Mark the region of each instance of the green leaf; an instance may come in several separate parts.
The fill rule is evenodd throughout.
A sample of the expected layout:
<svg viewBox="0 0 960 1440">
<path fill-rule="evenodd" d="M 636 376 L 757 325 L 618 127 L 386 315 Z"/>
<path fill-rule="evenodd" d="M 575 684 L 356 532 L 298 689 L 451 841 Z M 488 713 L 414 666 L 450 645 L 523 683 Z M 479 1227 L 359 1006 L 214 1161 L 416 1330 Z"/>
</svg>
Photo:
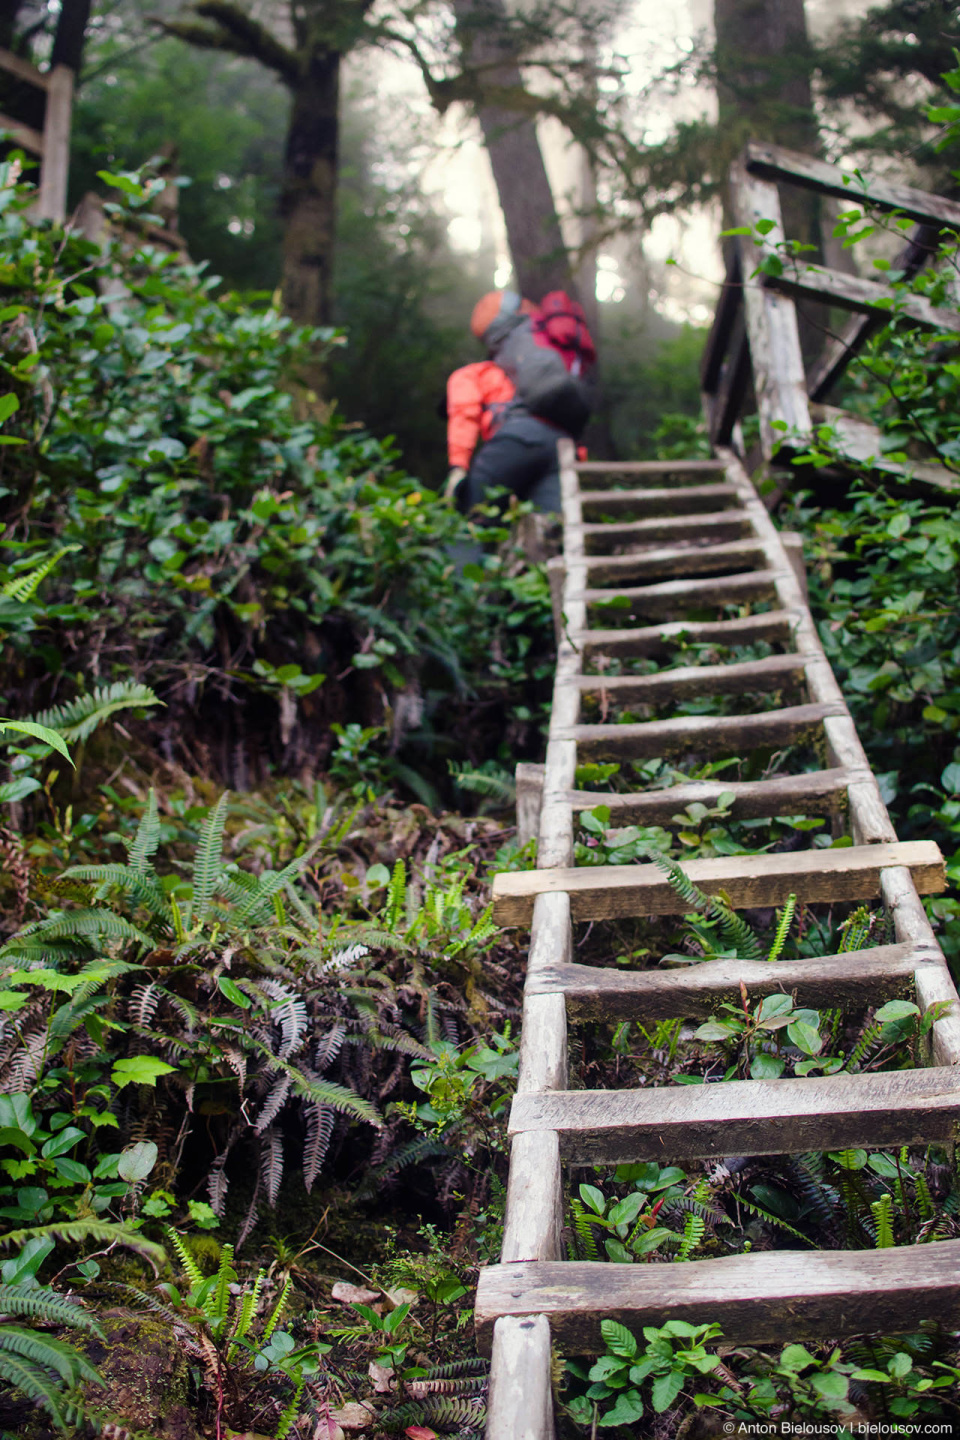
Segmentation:
<svg viewBox="0 0 960 1440">
<path fill-rule="evenodd" d="M 787 1026 L 787 1035 L 791 1043 L 808 1055 L 816 1055 L 822 1049 L 823 1041 L 816 1027 L 805 1022 L 797 1021 Z"/>
<path fill-rule="evenodd" d="M 158 1156 L 158 1147 L 153 1141 L 142 1141 L 127 1146 L 121 1151 L 117 1164 L 117 1170 L 120 1178 L 130 1183 L 138 1183 L 147 1178 L 155 1166 Z"/>
<path fill-rule="evenodd" d="M 606 1208 L 606 1201 L 602 1192 L 596 1187 L 586 1184 L 581 1184 L 579 1188 L 580 1197 L 587 1206 L 599 1216 L 603 1216 Z"/>
<path fill-rule="evenodd" d="M 630 1424 L 643 1416 L 644 1409 L 640 1394 L 634 1390 L 629 1390 L 621 1393 L 612 1409 L 604 1414 L 598 1421 L 598 1427 L 605 1427 Z"/>
<path fill-rule="evenodd" d="M 895 1000 L 888 1002 L 875 1012 L 875 1019 L 884 1022 L 896 1021 L 919 1015 L 920 1011 L 918 1006 L 914 1003 L 902 1000 Z"/>
<path fill-rule="evenodd" d="M 808 1366 L 816 1363 L 815 1358 L 805 1347 L 799 1344 L 791 1344 L 786 1347 L 781 1354 L 779 1363 L 782 1368 L 793 1373 L 799 1373 Z"/>
<path fill-rule="evenodd" d="M 28 721 L 17 721 L 3 718 L 0 722 L 0 734 L 8 731 L 25 734 L 41 741 L 57 751 L 65 757 L 73 767 L 73 762 L 63 738 L 58 732 L 46 726 Z"/>
<path fill-rule="evenodd" d="M 130 1083 L 149 1085 L 155 1089 L 158 1077 L 174 1071 L 176 1067 L 149 1056 L 137 1056 L 117 1061 L 111 1072 L 111 1078 L 120 1090 Z"/>
<path fill-rule="evenodd" d="M 849 1387 L 848 1377 L 834 1370 L 830 1370 L 817 1373 L 809 1377 L 812 1387 L 827 1400 L 845 1400 L 847 1396 Z"/>
<path fill-rule="evenodd" d="M 49 1140 L 43 1145 L 41 1153 L 44 1158 L 54 1158 L 64 1154 L 73 1149 L 81 1141 L 86 1139 L 85 1132 L 74 1126 L 68 1126 L 57 1135 Z"/>
<path fill-rule="evenodd" d="M 6 420 L 19 409 L 19 399 L 15 393 L 10 392 L 0 397 L 0 424 Z"/>
<path fill-rule="evenodd" d="M 619 1322 L 605 1318 L 601 1323 L 601 1334 L 605 1344 L 615 1355 L 628 1359 L 633 1359 L 637 1352 L 637 1340 L 629 1330 Z"/>
<path fill-rule="evenodd" d="M 654 1410 L 658 1413 L 662 1413 L 670 1408 L 683 1387 L 684 1377 L 681 1371 L 671 1370 L 664 1375 L 657 1376 L 654 1380 L 652 1386 L 652 1402 Z"/>
<path fill-rule="evenodd" d="M 237 985 L 233 980 L 223 974 L 217 977 L 218 988 L 225 997 L 241 1009 L 248 1009 L 251 1004 L 251 1000 Z"/>
</svg>

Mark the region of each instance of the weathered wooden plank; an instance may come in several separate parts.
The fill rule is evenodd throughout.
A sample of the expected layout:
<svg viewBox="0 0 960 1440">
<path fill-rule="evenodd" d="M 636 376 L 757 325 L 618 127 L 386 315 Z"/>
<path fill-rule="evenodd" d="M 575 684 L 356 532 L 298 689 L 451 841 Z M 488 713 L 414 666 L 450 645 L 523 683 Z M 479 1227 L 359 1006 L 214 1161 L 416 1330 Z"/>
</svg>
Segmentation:
<svg viewBox="0 0 960 1440">
<path fill-rule="evenodd" d="M 872 1149 L 936 1142 L 951 1144 L 960 1139 L 960 1071 L 955 1067 L 773 1080 L 750 1080 L 617 1091 L 562 1091 L 516 1096 L 511 1107 L 509 1134 L 545 1131 L 559 1134 L 560 1155 L 575 1164 L 596 1165 L 663 1159 L 673 1162 L 734 1154 L 751 1156 L 853 1148 L 868 1144 Z"/>
<path fill-rule="evenodd" d="M 31 85 L 46 91 L 49 81 L 49 74 L 41 71 L 33 64 L 5 48 L 0 48 L 0 69 Z"/>
<path fill-rule="evenodd" d="M 589 588 L 582 592 L 580 597 L 588 607 L 595 609 L 616 600 L 615 608 L 626 616 L 665 615 L 693 608 L 707 608 L 776 598 L 775 583 L 777 572 L 772 570 L 757 570 L 728 575 L 710 576 L 702 579 L 674 580 L 639 587 Z"/>
<path fill-rule="evenodd" d="M 838 767 L 794 776 L 777 776 L 768 780 L 749 782 L 687 782 L 660 790 L 625 793 L 606 793 L 583 790 L 572 790 L 567 797 L 574 811 L 593 809 L 600 804 L 608 807 L 612 824 L 637 821 L 649 824 L 666 824 L 687 806 L 698 803 L 713 807 L 722 793 L 732 794 L 731 815 L 737 819 L 767 818 L 782 815 L 829 816 L 843 814 L 847 804 L 847 786 L 855 772 Z"/>
<path fill-rule="evenodd" d="M 743 408 L 752 378 L 752 362 L 747 334 L 745 317 L 742 313 L 738 318 L 727 365 L 724 370 L 720 388 L 714 397 L 706 396 L 710 438 L 712 443 L 728 444 Z"/>
<path fill-rule="evenodd" d="M 939 893 L 945 886 L 944 860 L 938 846 L 930 841 L 884 843 L 835 849 L 689 860 L 683 867 L 690 880 L 708 893 L 725 892 L 734 908 L 755 908 L 782 904 L 792 892 L 804 903 L 875 899 L 880 895 L 880 875 L 886 867 L 906 866 L 919 894 Z M 497 874 L 493 884 L 494 918 L 499 925 L 529 925 L 536 897 L 544 893 L 569 892 L 572 918 L 576 921 L 640 915 L 684 913 L 685 906 L 656 865 L 600 866 Z"/>
<path fill-rule="evenodd" d="M 582 693 L 601 693 L 611 700 L 646 703 L 662 703 L 667 700 L 709 695 L 774 691 L 786 684 L 795 683 L 802 677 L 807 657 L 797 652 L 766 657 L 758 660 L 716 665 L 685 666 L 641 676 L 610 676 L 581 675 L 576 681 Z"/>
<path fill-rule="evenodd" d="M 563 1193 L 559 1141 L 555 1131 L 539 1131 L 515 1136 L 512 1141 L 506 1200 L 502 1254 L 503 1260 L 558 1259 L 562 1257 Z"/>
<path fill-rule="evenodd" d="M 517 844 L 524 845 L 539 834 L 539 822 L 544 780 L 544 765 L 525 762 L 519 762 L 515 768 L 517 836 Z"/>
<path fill-rule="evenodd" d="M 726 259 L 726 271 L 724 283 L 719 296 L 713 322 L 702 353 L 700 369 L 701 389 L 711 395 L 717 390 L 723 366 L 730 350 L 731 334 L 738 315 L 742 313 L 742 269 L 739 248 L 735 245 L 729 247 Z"/>
<path fill-rule="evenodd" d="M 809 371 L 807 383 L 808 393 L 812 401 L 822 401 L 869 337 L 887 322 L 884 316 L 854 315 L 839 335 L 828 340 L 821 354 Z M 921 223 L 892 263 L 893 268 L 907 278 L 913 277 L 937 252 L 940 227 Z"/>
<path fill-rule="evenodd" d="M 9 134 L 14 144 L 34 154 L 42 156 L 44 147 L 43 135 L 38 131 L 0 112 L 0 130 Z"/>
<path fill-rule="evenodd" d="M 745 280 L 744 300 L 754 384 L 760 420 L 761 444 L 765 460 L 771 459 L 775 446 L 788 435 L 801 442 L 812 433 L 795 305 L 790 297 L 775 294 L 756 278 Z M 738 164 L 731 168 L 731 191 L 738 225 L 754 227 L 762 218 L 774 224 L 766 240 L 771 247 L 784 240 L 779 198 L 776 186 L 753 176 Z M 740 238 L 745 276 L 752 274 L 758 259 L 748 238 Z"/>
<path fill-rule="evenodd" d="M 719 1322 L 726 1344 L 762 1344 L 866 1332 L 903 1333 L 934 1317 L 950 1327 L 960 1323 L 960 1239 L 874 1251 L 778 1251 L 689 1262 L 683 1265 L 632 1265 L 580 1262 L 485 1267 L 480 1273 L 475 1315 L 480 1352 L 489 1353 L 494 1322 L 501 1316 L 547 1315 L 556 1345 L 566 1353 L 596 1353 L 603 1349 L 600 1320 L 613 1318 L 637 1332 L 644 1325 L 661 1326 L 667 1316 L 692 1323 Z"/>
<path fill-rule="evenodd" d="M 675 621 L 637 629 L 586 629 L 574 635 L 585 661 L 599 655 L 640 655 L 656 658 L 671 654 L 676 647 L 668 642 L 683 636 L 689 643 L 720 644 L 733 647 L 761 642 L 790 642 L 798 625 L 799 615 L 786 608 L 750 616 L 718 621 Z"/>
<path fill-rule="evenodd" d="M 504 1317 L 493 1328 L 491 1379 L 487 1407 L 486 1440 L 554 1440 L 551 1337 L 549 1322 L 542 1316 Z"/>
<path fill-rule="evenodd" d="M 630 578 L 703 574 L 763 564 L 764 548 L 755 540 L 736 540 L 712 544 L 690 544 L 642 550 L 627 554 L 586 559 L 586 570 L 591 582 L 597 585 L 618 584 Z"/>
<path fill-rule="evenodd" d="M 848 461 L 858 469 L 868 465 L 878 470 L 948 490 L 960 489 L 960 475 L 933 461 L 909 461 L 901 462 L 888 459 L 882 452 L 883 437 L 878 427 L 859 416 L 831 406 L 816 404 L 811 406 L 811 415 L 815 424 L 825 424 L 833 427 L 835 434 L 834 443 L 841 461 Z"/>
<path fill-rule="evenodd" d="M 61 223 L 65 220 L 70 151 L 71 120 L 74 73 L 68 66 L 60 64 L 51 69 L 48 79 L 43 136 L 43 153 L 37 210 L 39 216 Z"/>
<path fill-rule="evenodd" d="M 746 148 L 745 158 L 748 171 L 771 180 L 784 180 L 849 202 L 849 207 L 867 206 L 886 212 L 897 211 L 918 222 L 932 221 L 950 230 L 960 230 L 960 204 L 888 179 L 870 177 L 865 185 L 855 177 L 837 167 L 804 154 L 763 142 L 750 142 Z"/>
<path fill-rule="evenodd" d="M 679 541 L 690 538 L 709 540 L 737 539 L 752 534 L 752 527 L 747 517 L 740 511 L 719 511 L 706 513 L 653 517 L 635 521 L 611 521 L 604 523 L 588 523 L 581 526 L 587 555 L 607 553 L 619 545 L 659 541 Z"/>
<path fill-rule="evenodd" d="M 788 296 L 827 301 L 841 308 L 866 314 L 884 314 L 888 320 L 895 314 L 920 327 L 956 331 L 960 326 L 960 313 L 937 307 L 923 296 L 900 292 L 871 279 L 840 272 L 806 261 L 801 257 L 794 268 L 787 261 L 782 274 L 763 276 L 763 283 L 767 288 Z"/>
<path fill-rule="evenodd" d="M 909 871 L 905 869 L 893 868 L 885 871 L 881 877 L 883 901 L 894 922 L 894 932 L 898 941 L 915 945 L 935 954 L 939 962 L 938 966 L 917 968 L 917 1003 L 924 1011 L 934 1004 L 948 1002 L 950 1007 L 933 1026 L 928 1057 L 931 1064 L 960 1066 L 960 1008 L 957 1003 L 957 991 Z"/>
<path fill-rule="evenodd" d="M 710 485 L 699 485 L 682 488 L 655 488 L 635 490 L 585 491 L 580 495 L 584 513 L 614 515 L 620 511 L 639 511 L 660 515 L 664 513 L 684 514 L 702 510 L 713 511 L 731 508 L 736 492 L 721 481 Z"/>
<path fill-rule="evenodd" d="M 771 710 L 757 714 L 722 716 L 679 716 L 668 719 L 634 723 L 590 725 L 580 724 L 558 734 L 557 738 L 575 739 L 580 761 L 639 759 L 657 756 L 674 756 L 694 751 L 700 754 L 734 753 L 749 748 L 794 744 L 817 738 L 827 716 L 846 713 L 841 706 L 808 704 Z"/>
<path fill-rule="evenodd" d="M 657 1020 L 709 1016 L 723 1003 L 740 1004 L 740 982 L 745 984 L 751 999 L 774 993 L 791 993 L 802 1006 L 841 1008 L 854 1004 L 867 1007 L 892 998 L 913 998 L 913 975 L 918 967 L 937 963 L 935 957 L 910 945 L 897 945 L 817 958 L 769 963 L 730 959 L 709 961 L 676 970 L 635 971 L 560 963 L 542 968 L 527 978 L 526 994 L 563 993 L 569 1019 L 579 1021 Z"/>
<path fill-rule="evenodd" d="M 619 475 L 641 476 L 645 475 L 658 476 L 665 475 L 678 476 L 723 473 L 724 462 L 715 458 L 692 458 L 690 459 L 627 461 L 578 461 L 575 468 L 578 474 L 594 481 L 607 477 L 615 477 Z"/>
</svg>

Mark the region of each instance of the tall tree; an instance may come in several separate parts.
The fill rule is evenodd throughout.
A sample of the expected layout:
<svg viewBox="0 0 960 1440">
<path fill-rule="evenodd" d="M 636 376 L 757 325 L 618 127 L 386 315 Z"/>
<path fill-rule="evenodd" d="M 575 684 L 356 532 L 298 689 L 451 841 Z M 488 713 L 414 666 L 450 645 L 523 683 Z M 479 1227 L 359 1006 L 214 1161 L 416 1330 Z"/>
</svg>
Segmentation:
<svg viewBox="0 0 960 1440">
<path fill-rule="evenodd" d="M 731 159 L 749 139 L 772 141 L 810 155 L 821 152 L 820 134 L 813 102 L 812 78 L 815 60 L 808 33 L 803 0 L 714 0 L 716 43 L 715 57 L 720 137 Z M 814 255 L 821 258 L 823 250 L 820 200 L 816 193 L 787 185 L 779 187 L 785 234 L 791 239 L 813 247 Z M 827 325 L 826 307 L 809 305 L 798 306 L 802 348 L 808 361 L 822 348 Z M 724 192 L 725 222 L 732 223 L 729 196 Z"/>
<path fill-rule="evenodd" d="M 537 300 L 553 289 L 575 290 L 573 274 L 537 132 L 535 116 L 514 110 L 489 98 L 491 89 L 523 91 L 523 79 L 518 57 L 505 23 L 506 13 L 502 0 L 454 0 L 457 34 L 461 45 L 464 71 L 477 77 L 479 95 L 474 108 L 481 127 L 505 221 L 509 246 L 518 288 L 531 300 Z"/>
</svg>

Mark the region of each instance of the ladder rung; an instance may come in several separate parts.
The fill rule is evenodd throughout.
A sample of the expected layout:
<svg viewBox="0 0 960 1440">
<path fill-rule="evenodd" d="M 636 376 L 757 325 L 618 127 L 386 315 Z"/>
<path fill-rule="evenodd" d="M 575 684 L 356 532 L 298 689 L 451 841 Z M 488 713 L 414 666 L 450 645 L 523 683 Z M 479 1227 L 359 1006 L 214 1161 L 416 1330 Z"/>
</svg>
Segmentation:
<svg viewBox="0 0 960 1440">
<path fill-rule="evenodd" d="M 607 461 L 578 461 L 575 468 L 580 475 L 595 480 L 605 476 L 628 475 L 691 475 L 723 472 L 726 467 L 724 460 L 709 458 L 692 458 L 687 460 Z"/>
<path fill-rule="evenodd" d="M 748 513 L 739 509 L 712 513 L 650 518 L 642 520 L 583 524 L 581 532 L 587 552 L 597 554 L 607 547 L 630 542 L 647 543 L 661 541 L 676 541 L 689 537 L 719 539 L 726 536 L 732 539 L 753 534 L 753 526 Z"/>
<path fill-rule="evenodd" d="M 960 1073 L 954 1066 L 897 1071 L 771 1080 L 748 1080 L 615 1091 L 552 1091 L 518 1094 L 512 1102 L 508 1134 L 546 1130 L 558 1133 L 561 1153 L 572 1164 L 601 1165 L 662 1159 L 673 1162 L 736 1154 L 760 1155 L 842 1150 L 868 1144 L 873 1149 L 937 1142 L 954 1143 L 960 1105 Z"/>
<path fill-rule="evenodd" d="M 752 616 L 709 622 L 687 621 L 672 621 L 659 625 L 634 629 L 591 629 L 579 632 L 572 637 L 585 659 L 597 654 L 659 656 L 670 653 L 673 648 L 669 642 L 684 637 L 689 643 L 722 644 L 733 646 L 758 642 L 790 642 L 797 624 L 798 616 L 788 611 L 776 610 Z"/>
<path fill-rule="evenodd" d="M 598 585 L 617 584 L 632 577 L 704 574 L 708 572 L 764 565 L 766 558 L 765 548 L 758 541 L 741 540 L 709 545 L 687 545 L 641 550 L 631 554 L 587 559 L 586 568 L 591 582 Z"/>
<path fill-rule="evenodd" d="M 635 971 L 570 964 L 549 964 L 527 973 L 526 994 L 563 993 L 569 1018 L 580 1021 L 660 1020 L 711 1015 L 721 1003 L 741 1004 L 740 983 L 745 984 L 751 998 L 782 992 L 792 994 L 799 1005 L 842 1008 L 851 1004 L 870 1005 L 910 994 L 912 977 L 917 967 L 933 960 L 940 964 L 933 951 L 906 943 L 823 957 L 771 963 L 736 959 L 709 960 L 674 970 Z"/>
<path fill-rule="evenodd" d="M 693 748 L 703 755 L 730 752 L 748 747 L 782 746 L 817 737 L 826 718 L 849 714 L 842 702 L 793 706 L 755 714 L 724 716 L 680 716 L 667 719 L 635 723 L 587 725 L 582 724 L 550 730 L 551 739 L 577 741 L 580 760 L 640 759 L 681 754 Z"/>
<path fill-rule="evenodd" d="M 600 514 L 613 513 L 624 510 L 667 513 L 688 513 L 702 509 L 715 511 L 734 507 L 741 496 L 736 486 L 724 482 L 710 485 L 699 485 L 680 488 L 654 488 L 638 490 L 583 491 L 580 496 L 584 512 L 589 510 Z"/>
<path fill-rule="evenodd" d="M 868 772 L 834 768 L 804 774 L 751 782 L 689 782 L 657 791 L 611 794 L 578 790 L 567 792 L 567 799 L 576 812 L 602 805 L 609 807 L 612 824 L 635 821 L 653 824 L 666 824 L 687 806 L 697 803 L 713 806 L 722 793 L 732 794 L 731 816 L 737 819 L 767 818 L 782 815 L 826 816 L 840 813 L 846 809 L 848 783 L 867 777 Z"/>
<path fill-rule="evenodd" d="M 621 613 L 634 615 L 666 613 L 690 608 L 717 607 L 729 603 L 774 599 L 776 595 L 775 581 L 781 577 L 777 571 L 761 569 L 755 571 L 697 579 L 671 580 L 641 587 L 589 588 L 570 598 L 581 599 L 593 609 L 609 606 Z"/>
<path fill-rule="evenodd" d="M 765 657 L 759 660 L 707 666 L 686 666 L 642 676 L 613 676 L 591 675 L 578 678 L 577 683 L 583 693 L 599 693 L 618 701 L 634 701 L 653 704 L 694 695 L 712 695 L 772 689 L 801 679 L 809 657 L 798 653 Z"/>
<path fill-rule="evenodd" d="M 870 1251 L 778 1251 L 692 1261 L 682 1265 L 527 1261 L 483 1267 L 480 1272 L 475 1315 L 480 1352 L 489 1354 L 495 1320 L 503 1316 L 547 1315 L 556 1347 L 563 1353 L 600 1353 L 604 1348 L 600 1321 L 613 1318 L 637 1332 L 644 1325 L 661 1326 L 667 1317 L 698 1324 L 708 1319 L 721 1324 L 724 1343 L 752 1345 L 869 1332 L 885 1334 L 908 1331 L 935 1317 L 950 1328 L 960 1323 L 960 1239 Z"/>
<path fill-rule="evenodd" d="M 893 867 L 908 867 L 919 894 L 937 894 L 945 888 L 945 865 L 940 849 L 933 841 L 911 841 L 771 854 L 730 856 L 686 861 L 683 869 L 692 882 L 708 893 L 724 892 L 734 909 L 781 905 L 794 892 L 802 903 L 873 900 L 880 896 L 880 871 Z M 529 925 L 537 895 L 547 893 L 570 893 L 572 919 L 579 921 L 654 914 L 683 914 L 688 908 L 655 864 L 628 866 L 589 866 L 497 874 L 493 883 L 494 921 L 502 926 Z"/>
</svg>

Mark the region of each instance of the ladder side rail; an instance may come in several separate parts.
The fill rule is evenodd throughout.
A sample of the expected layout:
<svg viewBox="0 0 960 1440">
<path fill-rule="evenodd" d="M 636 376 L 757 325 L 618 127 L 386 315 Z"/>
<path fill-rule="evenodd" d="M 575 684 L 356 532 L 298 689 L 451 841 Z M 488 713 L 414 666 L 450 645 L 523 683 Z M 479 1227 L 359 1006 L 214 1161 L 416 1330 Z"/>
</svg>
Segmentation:
<svg viewBox="0 0 960 1440">
<path fill-rule="evenodd" d="M 580 705 L 580 653 L 571 635 L 585 628 L 585 603 L 576 594 L 583 589 L 584 548 L 582 510 L 573 442 L 561 441 L 558 447 L 564 528 L 563 568 L 555 567 L 557 581 L 562 580 L 561 614 L 555 616 L 558 656 L 540 809 L 538 869 L 571 866 L 574 852 L 573 811 L 568 797 L 575 783 L 576 742 L 558 736 L 557 732 L 578 720 Z M 568 1083 L 566 1001 L 562 993 L 539 993 L 530 982 L 552 962 L 571 963 L 574 954 L 569 896 L 561 892 L 539 897 L 534 904 L 523 1009 L 517 1093 L 534 1095 L 550 1090 L 565 1090 Z M 531 1324 L 519 1326 L 508 1318 L 494 1326 L 489 1404 L 486 1431 L 489 1440 L 554 1440 L 549 1322 L 543 1317 L 531 1317 Z M 502 1261 L 556 1261 L 562 1258 L 561 1233 L 564 1201 L 558 1132 L 549 1130 L 518 1135 L 511 1140 Z"/>
</svg>

